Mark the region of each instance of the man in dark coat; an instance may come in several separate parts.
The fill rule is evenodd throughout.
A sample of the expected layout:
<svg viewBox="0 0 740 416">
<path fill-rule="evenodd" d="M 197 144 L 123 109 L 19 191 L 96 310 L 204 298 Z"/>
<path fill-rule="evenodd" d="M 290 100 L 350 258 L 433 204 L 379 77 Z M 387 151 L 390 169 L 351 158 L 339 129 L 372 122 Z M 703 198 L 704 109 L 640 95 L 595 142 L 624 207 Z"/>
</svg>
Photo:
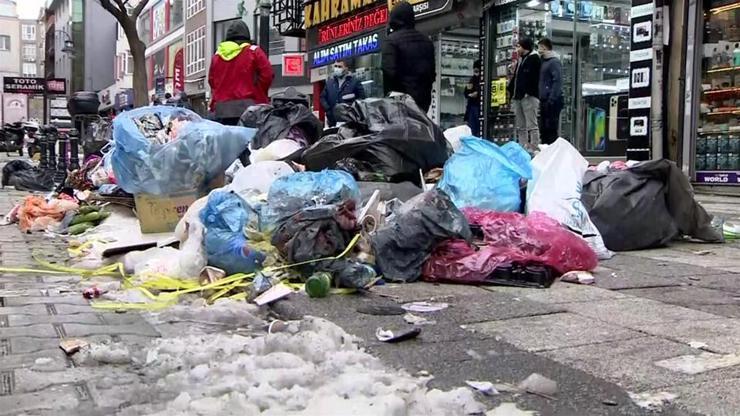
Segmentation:
<svg viewBox="0 0 740 416">
<path fill-rule="evenodd" d="M 429 38 L 415 29 L 415 18 L 413 8 L 408 2 L 402 1 L 395 6 L 391 11 L 388 24 L 389 34 L 382 48 L 382 59 L 383 80 L 385 93 L 398 92 L 410 95 L 423 112 L 428 112 L 432 100 L 431 95 L 436 76 L 434 45 Z"/>
<path fill-rule="evenodd" d="M 539 103 L 539 86 L 541 62 L 539 56 L 533 51 L 534 45 L 532 39 L 522 37 L 516 45 L 519 58 L 513 78 L 510 83 L 510 89 L 513 111 L 515 115 L 515 124 L 518 142 L 523 146 L 530 148 L 534 148 L 540 144 L 540 139 L 538 123 Z"/>
<path fill-rule="evenodd" d="M 339 59 L 333 66 L 333 72 L 330 78 L 326 81 L 326 85 L 320 96 L 321 104 L 326 114 L 327 122 L 328 126 L 333 127 L 337 124 L 334 113 L 335 107 L 339 104 L 350 104 L 357 100 L 366 98 L 365 90 L 360 81 L 351 74 L 347 62 Z"/>
<path fill-rule="evenodd" d="M 547 38 L 543 38 L 538 43 L 538 52 L 542 59 L 539 84 L 540 114 L 540 129 L 541 139 L 544 144 L 551 144 L 558 138 L 559 134 L 560 114 L 564 104 L 562 89 L 562 68 L 560 60 L 554 55 L 552 42 Z"/>
<path fill-rule="evenodd" d="M 466 106 L 465 121 L 470 128 L 473 136 L 480 137 L 480 95 L 481 91 L 480 84 L 481 60 L 475 60 L 473 67 L 473 75 L 470 79 L 468 84 L 465 89 L 464 94 L 467 101 Z"/>
</svg>

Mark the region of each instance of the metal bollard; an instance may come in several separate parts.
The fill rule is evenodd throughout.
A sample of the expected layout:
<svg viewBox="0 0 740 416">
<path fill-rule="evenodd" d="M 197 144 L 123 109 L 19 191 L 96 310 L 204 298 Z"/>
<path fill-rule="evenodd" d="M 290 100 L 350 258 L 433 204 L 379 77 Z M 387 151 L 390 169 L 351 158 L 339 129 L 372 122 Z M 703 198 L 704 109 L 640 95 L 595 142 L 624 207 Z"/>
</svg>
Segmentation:
<svg viewBox="0 0 740 416">
<path fill-rule="evenodd" d="M 80 134 L 78 130 L 74 128 L 70 130 L 68 139 L 69 143 L 70 160 L 69 169 L 71 171 L 77 170 L 80 168 L 79 157 L 79 148 Z"/>
</svg>

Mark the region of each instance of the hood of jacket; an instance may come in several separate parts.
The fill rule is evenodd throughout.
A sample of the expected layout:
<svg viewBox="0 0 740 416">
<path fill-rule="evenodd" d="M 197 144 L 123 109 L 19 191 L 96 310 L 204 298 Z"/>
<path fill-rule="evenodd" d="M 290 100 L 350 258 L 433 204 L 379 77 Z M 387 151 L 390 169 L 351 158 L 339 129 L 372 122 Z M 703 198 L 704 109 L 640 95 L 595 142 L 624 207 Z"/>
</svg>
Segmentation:
<svg viewBox="0 0 740 416">
<path fill-rule="evenodd" d="M 415 17 L 413 7 L 408 2 L 404 1 L 397 4 L 391 11 L 389 19 L 389 27 L 395 31 L 402 29 L 411 29 L 415 28 Z"/>
<path fill-rule="evenodd" d="M 239 20 L 232 23 L 227 30 L 226 34 L 225 41 L 230 41 L 238 43 L 251 42 L 251 34 L 247 25 L 244 21 Z"/>
<path fill-rule="evenodd" d="M 240 54 L 243 49 L 248 47 L 251 45 L 248 43 L 239 43 L 232 41 L 224 41 L 218 45 L 216 54 L 220 57 L 225 61 L 229 61 L 235 58 Z"/>
</svg>

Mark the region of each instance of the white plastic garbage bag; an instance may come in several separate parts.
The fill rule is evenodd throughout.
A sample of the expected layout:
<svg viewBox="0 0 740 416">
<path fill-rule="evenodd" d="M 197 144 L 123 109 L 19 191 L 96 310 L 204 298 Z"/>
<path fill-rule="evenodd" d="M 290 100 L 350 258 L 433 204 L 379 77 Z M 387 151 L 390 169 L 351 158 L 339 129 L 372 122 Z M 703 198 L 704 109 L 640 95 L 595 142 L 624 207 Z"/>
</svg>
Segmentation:
<svg viewBox="0 0 740 416">
<path fill-rule="evenodd" d="M 583 177 L 588 167 L 588 162 L 569 142 L 561 138 L 543 150 L 532 159 L 533 180 L 529 182 L 527 193 L 527 213 L 538 211 L 544 212 L 584 238 L 597 255 L 602 260 L 611 258 L 614 254 L 606 248 L 600 233 L 591 220 L 586 209 L 581 201 L 581 193 Z"/>
<path fill-rule="evenodd" d="M 300 144 L 293 140 L 287 139 L 281 139 L 273 142 L 261 149 L 251 150 L 250 161 L 253 164 L 262 161 L 275 161 L 284 159 L 294 154 L 302 148 Z"/>
<path fill-rule="evenodd" d="M 462 147 L 461 138 L 466 137 L 472 136 L 472 131 L 469 126 L 463 125 L 447 129 L 443 133 L 445 138 L 455 152 L 456 152 Z"/>
<path fill-rule="evenodd" d="M 295 173 L 293 169 L 288 163 L 275 161 L 262 161 L 250 165 L 241 169 L 235 174 L 233 182 L 229 185 L 229 189 L 241 195 L 247 190 L 256 190 L 260 193 L 268 193 L 271 185 L 277 178 Z"/>
<path fill-rule="evenodd" d="M 149 274 L 160 274 L 170 277 L 183 279 L 198 280 L 201 271 L 207 263 L 203 242 L 204 229 L 200 221 L 188 223 L 188 237 L 181 246 L 179 250 L 171 247 L 157 247 L 142 251 L 129 253 L 123 258 L 124 266 L 127 271 L 133 271 L 135 276 L 144 277 Z"/>
</svg>

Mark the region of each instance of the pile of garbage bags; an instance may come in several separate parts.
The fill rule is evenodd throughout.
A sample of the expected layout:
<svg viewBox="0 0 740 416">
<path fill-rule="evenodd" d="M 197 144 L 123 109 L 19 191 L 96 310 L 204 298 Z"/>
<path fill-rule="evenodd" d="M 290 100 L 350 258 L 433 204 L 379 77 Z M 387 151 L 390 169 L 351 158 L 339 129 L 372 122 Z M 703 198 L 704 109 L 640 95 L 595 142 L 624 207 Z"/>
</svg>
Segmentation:
<svg viewBox="0 0 740 416">
<path fill-rule="evenodd" d="M 2 172 L 2 187 L 10 186 L 22 191 L 35 191 L 44 192 L 53 190 L 55 188 L 54 177 L 54 172 L 51 170 L 43 170 L 30 164 L 22 160 L 13 160 L 4 165 Z"/>
<path fill-rule="evenodd" d="M 308 170 L 341 169 L 349 172 L 358 180 L 378 179 L 385 182 L 401 182 L 408 181 L 419 184 L 420 180 L 419 173 L 443 166 L 447 159 L 451 150 L 440 128 L 429 119 L 411 100 L 407 95 L 397 98 L 372 99 L 359 100 L 350 105 L 343 105 L 337 111 L 340 115 L 339 120 L 344 123 L 337 133 L 323 137 L 303 153 L 302 162 Z"/>
<path fill-rule="evenodd" d="M 120 188 L 131 194 L 143 193 L 157 195 L 166 195 L 203 188 L 221 175 L 248 146 L 255 134 L 255 130 L 242 127 L 226 126 L 202 118 L 188 109 L 164 106 L 153 106 L 140 108 L 120 114 L 113 122 L 113 147 L 110 156 L 111 164 Z"/>
</svg>

